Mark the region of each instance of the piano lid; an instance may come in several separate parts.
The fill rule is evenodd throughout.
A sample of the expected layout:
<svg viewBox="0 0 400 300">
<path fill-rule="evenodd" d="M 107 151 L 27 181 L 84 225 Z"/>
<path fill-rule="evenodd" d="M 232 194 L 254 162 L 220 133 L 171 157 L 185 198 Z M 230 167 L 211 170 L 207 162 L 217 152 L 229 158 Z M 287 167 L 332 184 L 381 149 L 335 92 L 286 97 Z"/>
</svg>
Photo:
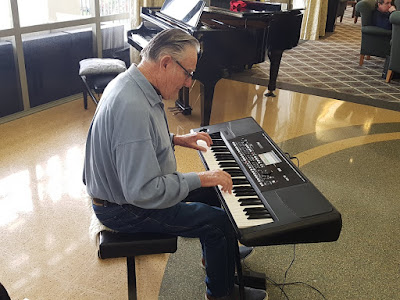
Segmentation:
<svg viewBox="0 0 400 300">
<path fill-rule="evenodd" d="M 166 0 L 161 8 L 160 13 L 161 14 L 168 17 L 182 22 L 186 24 L 191 27 L 196 28 L 200 19 L 201 14 L 202 14 L 205 3 L 203 0 Z"/>
</svg>

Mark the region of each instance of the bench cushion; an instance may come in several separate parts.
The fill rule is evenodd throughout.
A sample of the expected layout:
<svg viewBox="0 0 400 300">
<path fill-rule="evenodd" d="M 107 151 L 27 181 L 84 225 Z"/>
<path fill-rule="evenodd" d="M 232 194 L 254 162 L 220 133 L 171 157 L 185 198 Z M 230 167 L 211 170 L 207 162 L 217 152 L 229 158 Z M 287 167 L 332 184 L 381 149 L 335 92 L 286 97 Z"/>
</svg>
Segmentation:
<svg viewBox="0 0 400 300">
<path fill-rule="evenodd" d="M 156 233 L 141 233 L 129 234 L 107 231 L 101 231 L 99 237 L 100 238 L 98 255 L 101 259 L 123 257 L 129 257 L 141 255 L 145 255 L 165 253 L 174 253 L 177 249 L 177 237 L 172 235 Z"/>
<path fill-rule="evenodd" d="M 80 61 L 79 64 L 80 64 L 79 75 L 82 76 L 90 75 L 107 74 L 118 74 L 126 70 L 126 66 L 124 62 L 118 59 L 104 58 L 89 58 Z"/>
</svg>

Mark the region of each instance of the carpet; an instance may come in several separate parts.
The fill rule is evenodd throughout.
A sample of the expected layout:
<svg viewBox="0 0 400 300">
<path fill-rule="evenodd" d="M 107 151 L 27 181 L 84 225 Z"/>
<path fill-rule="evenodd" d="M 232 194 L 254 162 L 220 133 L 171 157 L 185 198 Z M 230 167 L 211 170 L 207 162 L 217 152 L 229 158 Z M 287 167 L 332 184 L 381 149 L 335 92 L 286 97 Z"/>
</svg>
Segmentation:
<svg viewBox="0 0 400 300">
<path fill-rule="evenodd" d="M 335 31 L 316 41 L 301 41 L 295 48 L 285 51 L 283 55 L 277 82 L 277 88 L 287 90 L 368 105 L 400 111 L 400 80 L 396 79 L 388 83 L 382 78 L 382 74 L 385 62 L 385 58 L 373 57 L 369 60 L 365 60 L 363 66 L 359 66 L 359 54 L 361 42 L 361 19 L 355 25 L 351 15 L 351 9 L 349 6 L 346 11 L 342 22 L 336 22 Z M 267 86 L 269 75 L 269 59 L 263 63 L 255 65 L 249 70 L 231 74 L 228 79 Z"/>
</svg>

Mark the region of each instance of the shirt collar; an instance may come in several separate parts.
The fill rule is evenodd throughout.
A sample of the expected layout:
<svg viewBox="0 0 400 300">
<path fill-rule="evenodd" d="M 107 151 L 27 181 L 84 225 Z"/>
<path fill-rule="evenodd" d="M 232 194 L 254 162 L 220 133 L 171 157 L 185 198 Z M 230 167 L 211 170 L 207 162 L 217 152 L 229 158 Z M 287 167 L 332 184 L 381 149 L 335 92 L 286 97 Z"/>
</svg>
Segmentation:
<svg viewBox="0 0 400 300">
<path fill-rule="evenodd" d="M 154 106 L 161 103 L 162 105 L 162 98 L 161 94 L 158 89 L 156 89 L 138 69 L 136 64 L 133 64 L 129 67 L 128 72 L 132 78 L 138 85 L 142 91 L 145 95 L 150 104 L 150 105 Z"/>
</svg>

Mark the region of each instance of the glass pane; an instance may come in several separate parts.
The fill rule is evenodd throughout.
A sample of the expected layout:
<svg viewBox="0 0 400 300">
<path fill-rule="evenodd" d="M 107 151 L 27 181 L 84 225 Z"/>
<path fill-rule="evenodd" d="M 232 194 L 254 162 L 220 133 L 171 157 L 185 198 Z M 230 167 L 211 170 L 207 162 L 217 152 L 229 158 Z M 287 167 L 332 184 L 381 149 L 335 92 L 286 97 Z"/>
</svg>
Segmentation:
<svg viewBox="0 0 400 300">
<path fill-rule="evenodd" d="M 0 41 L 0 96 L 0 118 L 23 110 L 23 106 L 22 102 L 21 91 L 16 64 L 13 47 L 12 38 L 2 38 Z"/>
<path fill-rule="evenodd" d="M 19 10 L 21 26 L 27 26 L 50 23 L 80 19 L 91 17 L 91 10 L 89 6 L 90 1 L 82 0 L 34 0 L 36 1 L 28 0 L 17 0 Z"/>
<path fill-rule="evenodd" d="M 23 35 L 23 47 L 29 95 L 30 105 L 33 107 L 70 96 L 82 92 L 82 83 L 79 75 L 79 62 L 83 59 L 93 57 L 93 34 L 91 28 L 71 28 L 73 29 L 66 28 L 60 32 L 33 34 L 29 34 Z"/>
<path fill-rule="evenodd" d="M 124 13 L 128 13 L 130 10 L 130 1 L 128 0 L 100 0 L 100 15 L 103 16 L 115 14 Z"/>
<path fill-rule="evenodd" d="M 8 29 L 12 28 L 12 17 L 10 5 L 10 0 L 0 0 L 0 30 L 4 29 Z"/>
<path fill-rule="evenodd" d="M 127 42 L 127 32 L 130 28 L 129 29 L 130 20 L 119 20 L 115 21 L 105 22 L 101 24 L 103 48 L 103 58 L 116 58 L 120 59 L 124 61 L 127 67 L 131 66 L 130 65 L 129 45 Z"/>
</svg>

